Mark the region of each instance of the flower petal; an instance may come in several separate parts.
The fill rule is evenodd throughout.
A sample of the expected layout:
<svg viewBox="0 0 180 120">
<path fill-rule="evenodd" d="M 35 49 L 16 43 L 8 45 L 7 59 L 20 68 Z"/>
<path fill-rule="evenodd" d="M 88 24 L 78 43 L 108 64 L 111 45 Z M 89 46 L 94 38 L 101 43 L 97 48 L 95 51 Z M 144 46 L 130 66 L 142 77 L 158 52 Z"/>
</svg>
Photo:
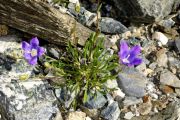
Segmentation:
<svg viewBox="0 0 180 120">
<path fill-rule="evenodd" d="M 28 61 L 30 65 L 33 65 L 37 64 L 37 57 L 33 57 L 29 60 Z"/>
<path fill-rule="evenodd" d="M 132 48 L 131 49 L 129 55 L 130 55 L 128 59 L 130 62 L 130 64 L 133 60 L 134 62 L 134 60 L 140 52 L 141 51 L 141 47 L 138 45 L 137 45 Z"/>
<path fill-rule="evenodd" d="M 38 47 L 37 51 L 37 55 L 38 57 L 44 54 L 45 50 L 43 47 Z"/>
<path fill-rule="evenodd" d="M 23 53 L 25 54 L 23 54 L 25 59 L 30 60 L 32 57 L 30 53 L 26 52 Z"/>
<path fill-rule="evenodd" d="M 136 55 L 138 55 L 140 53 L 141 49 L 142 48 L 138 45 L 134 46 L 132 49 L 131 47 L 130 54 L 132 53 Z"/>
<path fill-rule="evenodd" d="M 133 65 L 138 65 L 142 63 L 142 59 L 140 58 L 135 58 L 132 62 Z"/>
<path fill-rule="evenodd" d="M 31 49 L 31 47 L 27 42 L 23 41 L 22 44 L 22 49 L 25 51 L 30 51 Z"/>
<path fill-rule="evenodd" d="M 35 37 L 31 39 L 30 44 L 32 48 L 36 49 L 39 45 L 39 41 L 37 37 Z"/>
<path fill-rule="evenodd" d="M 129 55 L 130 55 L 128 58 L 128 60 L 130 63 L 137 57 L 136 54 L 135 55 L 132 51 Z"/>
<path fill-rule="evenodd" d="M 123 40 L 120 42 L 120 52 L 118 53 L 120 58 L 120 59 L 124 59 L 126 56 L 127 58 L 127 56 L 129 52 L 129 48 L 127 43 Z"/>
</svg>

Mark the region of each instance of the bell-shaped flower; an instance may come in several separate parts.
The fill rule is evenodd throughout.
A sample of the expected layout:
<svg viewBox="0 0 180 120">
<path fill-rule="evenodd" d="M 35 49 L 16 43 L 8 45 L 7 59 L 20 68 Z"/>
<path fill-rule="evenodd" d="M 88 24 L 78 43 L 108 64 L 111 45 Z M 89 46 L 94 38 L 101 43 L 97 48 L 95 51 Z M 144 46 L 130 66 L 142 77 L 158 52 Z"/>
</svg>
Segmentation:
<svg viewBox="0 0 180 120">
<path fill-rule="evenodd" d="M 120 43 L 120 52 L 119 50 L 118 54 L 120 58 L 120 62 L 123 64 L 128 65 L 126 66 L 131 66 L 138 65 L 142 63 L 142 59 L 137 56 L 140 54 L 141 48 L 139 45 L 136 45 L 130 49 L 126 41 L 122 40 Z"/>
<path fill-rule="evenodd" d="M 23 54 L 25 59 L 27 60 L 30 65 L 34 65 L 38 63 L 37 62 L 38 57 L 42 56 L 43 55 L 45 51 L 44 48 L 39 46 L 39 41 L 37 37 L 35 37 L 31 39 L 30 44 L 24 41 L 22 43 L 22 48 L 24 51 L 24 53 Z"/>
</svg>

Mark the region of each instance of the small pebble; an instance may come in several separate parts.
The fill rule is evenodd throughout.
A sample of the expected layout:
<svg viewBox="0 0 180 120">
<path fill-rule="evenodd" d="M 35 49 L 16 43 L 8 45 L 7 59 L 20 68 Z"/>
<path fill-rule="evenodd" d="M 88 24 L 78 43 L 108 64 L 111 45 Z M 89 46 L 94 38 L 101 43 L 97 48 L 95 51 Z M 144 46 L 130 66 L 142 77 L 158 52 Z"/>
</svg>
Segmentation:
<svg viewBox="0 0 180 120">
<path fill-rule="evenodd" d="M 152 36 L 152 39 L 159 40 L 157 41 L 161 42 L 162 45 L 166 45 L 168 41 L 168 39 L 163 33 L 159 32 L 155 32 Z"/>
<path fill-rule="evenodd" d="M 119 97 L 122 98 L 126 97 L 125 96 L 125 95 L 121 90 L 120 88 L 115 88 L 117 89 L 112 92 L 113 96 L 112 94 L 113 98 Z"/>
<path fill-rule="evenodd" d="M 129 120 L 133 117 L 136 116 L 131 112 L 127 112 L 124 117 L 125 119 Z"/>
<path fill-rule="evenodd" d="M 164 49 L 159 49 L 161 50 L 157 51 L 156 55 L 157 59 L 156 61 L 158 66 L 161 67 L 162 66 L 163 67 L 167 67 L 168 59 L 166 52 L 166 49 L 162 48 Z"/>
</svg>

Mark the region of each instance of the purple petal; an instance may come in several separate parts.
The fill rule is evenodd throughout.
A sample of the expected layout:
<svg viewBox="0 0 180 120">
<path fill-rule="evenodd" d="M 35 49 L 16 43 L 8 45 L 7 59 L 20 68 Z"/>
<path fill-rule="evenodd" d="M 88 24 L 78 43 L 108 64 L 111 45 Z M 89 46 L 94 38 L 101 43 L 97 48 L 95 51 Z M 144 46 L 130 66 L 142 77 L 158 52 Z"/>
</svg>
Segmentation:
<svg viewBox="0 0 180 120">
<path fill-rule="evenodd" d="M 30 43 L 31 47 L 36 49 L 39 45 L 39 41 L 37 37 L 35 37 L 31 39 Z"/>
<path fill-rule="evenodd" d="M 138 65 L 142 63 L 142 59 L 140 58 L 135 58 L 132 62 L 133 65 Z"/>
<path fill-rule="evenodd" d="M 130 54 L 132 53 L 136 55 L 138 55 L 140 53 L 141 49 L 142 48 L 138 45 L 134 46 L 132 49 L 131 47 Z"/>
<path fill-rule="evenodd" d="M 37 51 L 37 55 L 38 57 L 44 54 L 45 50 L 43 47 L 38 47 Z"/>
<path fill-rule="evenodd" d="M 136 57 L 136 54 L 132 53 L 128 55 L 131 55 L 128 57 L 128 61 L 131 63 Z"/>
<path fill-rule="evenodd" d="M 137 56 L 140 52 L 141 48 L 141 47 L 137 45 L 133 47 L 130 51 L 129 55 L 130 55 L 128 59 L 131 63 Z"/>
<path fill-rule="evenodd" d="M 30 60 L 32 57 L 30 53 L 24 52 L 24 54 L 23 54 L 25 59 Z"/>
<path fill-rule="evenodd" d="M 127 43 L 123 40 L 120 42 L 120 52 L 118 53 L 121 59 L 124 59 L 126 56 L 127 58 L 127 56 L 129 52 L 129 48 Z"/>
<path fill-rule="evenodd" d="M 34 65 L 37 64 L 37 57 L 33 57 L 28 61 L 30 65 Z"/>
<path fill-rule="evenodd" d="M 30 51 L 31 49 L 31 47 L 27 42 L 23 41 L 22 44 L 22 49 L 25 51 Z"/>
</svg>

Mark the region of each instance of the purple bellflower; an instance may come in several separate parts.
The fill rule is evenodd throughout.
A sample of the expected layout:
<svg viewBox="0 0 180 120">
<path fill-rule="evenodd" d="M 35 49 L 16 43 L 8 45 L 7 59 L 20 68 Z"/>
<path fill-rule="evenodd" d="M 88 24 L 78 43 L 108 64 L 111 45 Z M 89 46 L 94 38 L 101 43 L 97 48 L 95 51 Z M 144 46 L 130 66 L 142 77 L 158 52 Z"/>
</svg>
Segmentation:
<svg viewBox="0 0 180 120">
<path fill-rule="evenodd" d="M 127 43 L 123 40 L 120 42 L 120 52 L 119 50 L 118 54 L 120 58 L 120 61 L 121 63 L 126 65 L 130 67 L 131 66 L 138 65 L 142 63 L 142 59 L 140 58 L 138 58 L 139 53 L 140 55 L 141 47 L 138 45 L 137 45 L 133 47 L 130 49 L 129 48 Z"/>
<path fill-rule="evenodd" d="M 37 62 L 38 57 L 42 56 L 43 55 L 45 51 L 44 48 L 39 46 L 39 41 L 37 37 L 35 37 L 31 39 L 30 44 L 24 41 L 22 43 L 22 48 L 24 51 L 24 53 L 23 54 L 25 59 L 27 60 L 30 65 L 34 65 L 38 63 Z"/>
</svg>

